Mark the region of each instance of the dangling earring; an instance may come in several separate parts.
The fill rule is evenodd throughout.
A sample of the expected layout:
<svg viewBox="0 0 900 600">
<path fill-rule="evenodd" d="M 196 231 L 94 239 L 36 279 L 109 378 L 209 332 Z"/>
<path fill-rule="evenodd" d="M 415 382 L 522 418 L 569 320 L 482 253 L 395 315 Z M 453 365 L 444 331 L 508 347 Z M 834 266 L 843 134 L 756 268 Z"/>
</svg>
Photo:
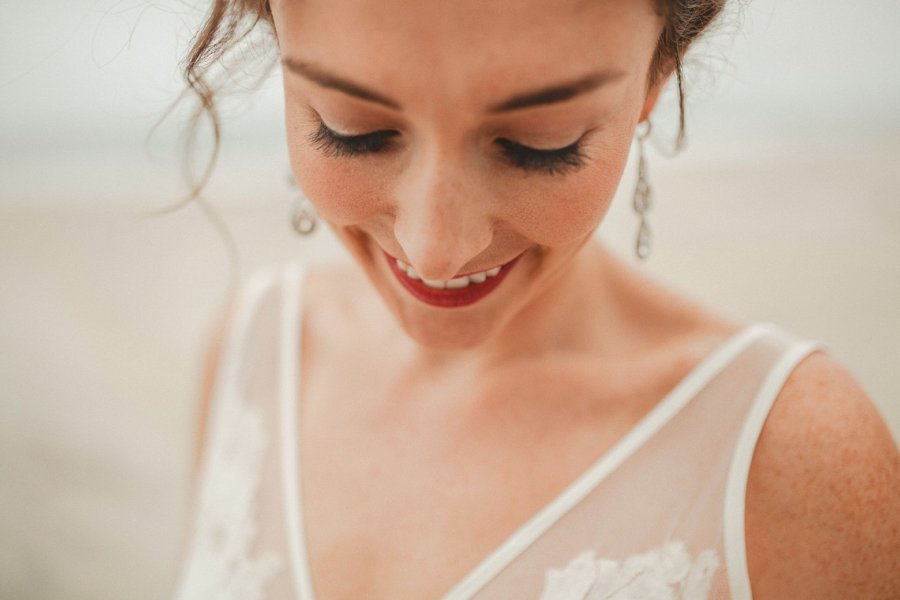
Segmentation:
<svg viewBox="0 0 900 600">
<path fill-rule="evenodd" d="M 293 190 L 294 194 L 293 206 L 290 219 L 292 227 L 297 233 L 306 236 L 312 234 L 316 227 L 318 219 L 315 209 L 311 202 L 304 196 L 298 188 L 293 178 L 289 172 L 288 177 L 288 186 Z"/>
<path fill-rule="evenodd" d="M 649 119 L 638 125 L 639 129 L 643 126 L 643 130 L 639 130 L 636 137 L 638 145 L 638 176 L 633 199 L 633 207 L 640 220 L 635 245 L 635 251 L 638 259 L 643 260 L 649 256 L 651 248 L 651 234 L 646 215 L 652 204 L 652 191 L 647 176 L 644 145 L 652 130 L 652 125 Z"/>
</svg>

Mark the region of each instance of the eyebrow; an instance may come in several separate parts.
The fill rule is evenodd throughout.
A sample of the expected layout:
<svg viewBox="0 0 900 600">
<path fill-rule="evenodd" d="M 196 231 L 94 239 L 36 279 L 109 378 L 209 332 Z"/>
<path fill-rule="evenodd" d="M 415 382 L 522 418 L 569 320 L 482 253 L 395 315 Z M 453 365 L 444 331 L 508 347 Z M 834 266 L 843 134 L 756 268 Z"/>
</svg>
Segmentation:
<svg viewBox="0 0 900 600">
<path fill-rule="evenodd" d="M 321 68 L 309 63 L 288 58 L 284 58 L 282 62 L 287 69 L 323 87 L 334 89 L 355 97 L 380 104 L 396 110 L 403 110 L 398 102 L 376 92 L 369 90 L 362 86 L 342 77 L 329 73 Z"/>
<path fill-rule="evenodd" d="M 506 100 L 488 107 L 487 113 L 498 113 L 562 102 L 597 89 L 622 77 L 625 73 L 619 70 L 610 69 L 591 73 L 576 79 L 517 94 Z M 395 100 L 338 75 L 330 73 L 322 68 L 310 63 L 285 57 L 282 62 L 287 69 L 323 87 L 330 88 L 361 99 L 379 104 L 395 110 L 402 110 L 401 104 Z"/>
<path fill-rule="evenodd" d="M 505 101 L 492 106 L 487 110 L 491 113 L 497 113 L 537 106 L 562 102 L 595 90 L 624 76 L 624 72 L 617 70 L 606 70 L 589 74 L 574 80 L 551 85 L 543 88 L 518 94 Z"/>
</svg>

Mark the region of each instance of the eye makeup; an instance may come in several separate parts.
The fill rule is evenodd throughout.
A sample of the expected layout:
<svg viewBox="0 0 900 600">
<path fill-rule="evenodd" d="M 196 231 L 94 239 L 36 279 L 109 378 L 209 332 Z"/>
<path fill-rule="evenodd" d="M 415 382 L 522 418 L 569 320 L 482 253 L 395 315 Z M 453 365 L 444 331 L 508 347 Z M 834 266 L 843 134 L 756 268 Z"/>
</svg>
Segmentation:
<svg viewBox="0 0 900 600">
<path fill-rule="evenodd" d="M 508 161 L 516 167 L 529 171 L 541 171 L 551 174 L 561 174 L 572 170 L 576 170 L 584 165 L 587 158 L 583 150 L 582 137 L 566 147 L 551 149 L 535 149 L 504 138 L 496 139 L 495 144 L 500 147 Z"/>
<path fill-rule="evenodd" d="M 564 147 L 552 149 L 536 149 L 505 138 L 498 138 L 494 142 L 506 162 L 513 167 L 530 172 L 540 172 L 552 175 L 561 174 L 576 170 L 585 165 L 587 157 L 583 150 L 583 136 L 571 144 Z M 309 137 L 310 143 L 328 156 L 337 157 L 358 157 L 386 152 L 392 148 L 394 138 L 401 134 L 396 130 L 383 130 L 357 135 L 346 135 L 335 132 L 319 118 L 319 126 Z"/>
<path fill-rule="evenodd" d="M 391 139 L 400 133 L 392 130 L 377 131 L 360 135 L 346 135 L 340 134 L 329 128 L 320 119 L 318 128 L 309 138 L 312 145 L 330 156 L 339 157 L 348 157 L 366 154 L 372 154 L 384 151 L 390 146 Z"/>
</svg>

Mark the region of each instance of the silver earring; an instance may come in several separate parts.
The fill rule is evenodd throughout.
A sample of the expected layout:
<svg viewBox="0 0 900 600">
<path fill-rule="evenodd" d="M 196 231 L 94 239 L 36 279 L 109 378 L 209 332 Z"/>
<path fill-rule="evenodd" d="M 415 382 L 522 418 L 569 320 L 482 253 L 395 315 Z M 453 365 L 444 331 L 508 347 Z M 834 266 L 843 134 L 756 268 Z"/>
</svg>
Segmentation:
<svg viewBox="0 0 900 600">
<path fill-rule="evenodd" d="M 307 236 L 313 233 L 316 228 L 318 218 L 314 207 L 310 201 L 304 196 L 298 188 L 292 176 L 288 174 L 288 185 L 294 192 L 294 197 L 290 220 L 292 228 L 299 234 Z"/>
<path fill-rule="evenodd" d="M 633 208 L 639 218 L 639 224 L 635 246 L 635 251 L 638 259 L 645 260 L 650 254 L 652 237 L 646 214 L 652 205 L 652 191 L 648 180 L 645 156 L 645 143 L 652 130 L 652 125 L 649 119 L 640 125 L 636 138 L 638 145 L 638 174 L 636 186 L 633 198 Z"/>
</svg>

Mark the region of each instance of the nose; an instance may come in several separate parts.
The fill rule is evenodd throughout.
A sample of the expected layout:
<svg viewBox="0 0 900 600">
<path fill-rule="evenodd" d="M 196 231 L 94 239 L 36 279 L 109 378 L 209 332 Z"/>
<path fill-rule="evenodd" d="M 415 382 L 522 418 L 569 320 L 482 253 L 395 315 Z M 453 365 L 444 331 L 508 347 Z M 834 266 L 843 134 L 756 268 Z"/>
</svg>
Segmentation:
<svg viewBox="0 0 900 600">
<path fill-rule="evenodd" d="M 398 190 L 395 208 L 394 234 L 410 264 L 423 279 L 450 279 L 491 244 L 493 232 L 489 203 L 472 180 L 449 165 L 434 164 L 416 175 L 410 175 L 405 186 Z"/>
</svg>

